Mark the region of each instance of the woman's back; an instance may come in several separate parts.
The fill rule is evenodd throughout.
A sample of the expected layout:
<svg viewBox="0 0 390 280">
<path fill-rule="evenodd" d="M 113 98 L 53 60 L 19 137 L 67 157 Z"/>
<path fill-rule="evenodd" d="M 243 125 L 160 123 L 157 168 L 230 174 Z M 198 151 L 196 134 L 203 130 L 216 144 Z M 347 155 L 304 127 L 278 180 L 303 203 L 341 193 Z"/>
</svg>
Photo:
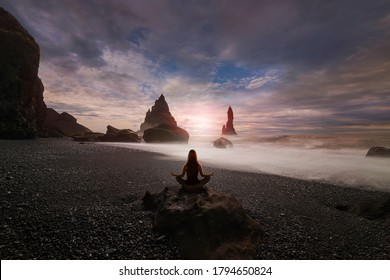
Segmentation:
<svg viewBox="0 0 390 280">
<path fill-rule="evenodd" d="M 186 165 L 187 178 L 186 183 L 189 184 L 197 184 L 201 181 L 198 178 L 199 168 L 199 164 L 195 162 L 188 162 Z"/>
</svg>

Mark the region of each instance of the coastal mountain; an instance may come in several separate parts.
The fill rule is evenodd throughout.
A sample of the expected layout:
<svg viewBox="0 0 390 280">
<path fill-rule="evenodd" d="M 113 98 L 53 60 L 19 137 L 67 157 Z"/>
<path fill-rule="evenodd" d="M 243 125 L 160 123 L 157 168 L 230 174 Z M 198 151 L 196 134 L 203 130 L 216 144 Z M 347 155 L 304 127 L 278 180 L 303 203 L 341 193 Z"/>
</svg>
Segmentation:
<svg viewBox="0 0 390 280">
<path fill-rule="evenodd" d="M 45 136 L 50 137 L 59 137 L 66 136 L 71 137 L 80 135 L 84 135 L 93 132 L 81 124 L 77 123 L 77 119 L 68 113 L 64 112 L 60 114 L 52 108 L 47 108 L 46 113 L 46 117 L 44 121 L 43 126 Z"/>
<path fill-rule="evenodd" d="M 34 39 L 9 12 L 0 7 L 0 112 L 0 138 L 16 139 L 31 138 L 38 136 L 42 130 L 41 127 L 45 118 L 46 106 L 43 100 L 43 95 L 44 87 L 38 75 L 38 71 L 40 56 L 40 50 L 38 45 Z"/>
<path fill-rule="evenodd" d="M 141 124 L 140 128 L 140 132 L 143 133 L 146 129 L 153 128 L 161 124 L 166 124 L 174 126 L 177 126 L 177 123 L 174 118 L 171 114 L 167 103 L 163 94 L 161 94 L 161 95 L 155 102 L 151 109 L 148 110 L 145 117 L 145 121 Z"/>
<path fill-rule="evenodd" d="M 233 126 L 233 119 L 234 119 L 233 115 L 233 111 L 231 107 L 229 106 L 227 113 L 227 117 L 228 119 L 226 123 L 226 125 L 223 125 L 222 130 L 222 134 L 225 135 L 235 135 L 237 134 Z"/>
</svg>

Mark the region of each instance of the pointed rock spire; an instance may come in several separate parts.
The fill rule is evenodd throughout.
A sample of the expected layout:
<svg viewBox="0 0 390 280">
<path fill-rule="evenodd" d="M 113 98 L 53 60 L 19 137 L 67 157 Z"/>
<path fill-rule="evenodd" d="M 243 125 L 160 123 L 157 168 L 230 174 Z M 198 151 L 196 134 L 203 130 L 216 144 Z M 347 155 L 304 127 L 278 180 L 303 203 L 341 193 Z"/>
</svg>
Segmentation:
<svg viewBox="0 0 390 280">
<path fill-rule="evenodd" d="M 235 135 L 237 134 L 233 126 L 233 121 L 234 117 L 233 115 L 233 111 L 230 105 L 227 112 L 227 117 L 228 119 L 226 123 L 226 125 L 223 125 L 222 130 L 222 134 L 225 135 Z"/>
<path fill-rule="evenodd" d="M 160 95 L 160 96 L 155 102 L 151 109 L 148 110 L 145 117 L 145 121 L 141 124 L 140 128 L 141 132 L 145 131 L 146 129 L 155 127 L 161 124 L 167 124 L 175 126 L 177 126 L 177 124 L 174 118 L 171 114 L 169 110 L 169 107 L 167 103 L 163 94 Z"/>
</svg>

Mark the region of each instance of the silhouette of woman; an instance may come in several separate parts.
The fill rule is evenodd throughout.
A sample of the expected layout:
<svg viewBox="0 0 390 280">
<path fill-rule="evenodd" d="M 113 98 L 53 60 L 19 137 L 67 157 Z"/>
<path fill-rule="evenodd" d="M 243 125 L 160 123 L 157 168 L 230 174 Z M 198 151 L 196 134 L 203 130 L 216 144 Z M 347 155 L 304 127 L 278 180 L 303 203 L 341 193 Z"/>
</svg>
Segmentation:
<svg viewBox="0 0 390 280">
<path fill-rule="evenodd" d="M 181 174 L 176 174 L 171 171 L 171 175 L 176 177 L 176 179 L 181 186 L 185 189 L 190 190 L 202 189 L 204 185 L 210 181 L 210 176 L 214 176 L 214 172 L 208 174 L 204 174 L 202 167 L 199 163 L 197 159 L 197 155 L 195 150 L 190 150 L 188 154 L 188 158 L 186 164 L 183 166 Z M 198 172 L 204 178 L 199 181 L 198 177 Z M 182 177 L 187 173 L 187 178 L 185 181 Z"/>
</svg>

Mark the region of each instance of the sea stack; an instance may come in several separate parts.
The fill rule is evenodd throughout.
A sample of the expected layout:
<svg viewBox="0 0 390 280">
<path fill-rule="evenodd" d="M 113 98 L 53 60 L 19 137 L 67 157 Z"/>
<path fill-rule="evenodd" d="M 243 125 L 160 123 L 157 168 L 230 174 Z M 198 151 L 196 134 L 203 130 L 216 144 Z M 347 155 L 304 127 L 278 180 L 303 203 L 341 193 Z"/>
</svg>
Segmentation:
<svg viewBox="0 0 390 280">
<path fill-rule="evenodd" d="M 228 119 L 226 123 L 226 125 L 223 125 L 222 130 L 222 134 L 225 135 L 235 135 L 237 134 L 233 126 L 233 119 L 234 119 L 233 115 L 233 111 L 230 105 L 227 112 L 227 117 Z"/>
<path fill-rule="evenodd" d="M 46 106 L 43 100 L 43 95 L 44 87 L 38 75 L 38 71 L 40 56 L 39 46 L 33 38 L 10 13 L 0 7 L 0 112 L 0 138 L 17 139 L 30 138 L 38 136 L 42 130 L 41 126 L 45 118 L 46 110 Z"/>
<path fill-rule="evenodd" d="M 145 117 L 145 121 L 141 124 L 140 128 L 140 132 L 142 133 L 147 129 L 156 127 L 161 124 L 166 124 L 174 126 L 177 126 L 177 123 L 174 118 L 171 114 L 167 103 L 163 94 L 161 94 L 161 95 L 155 102 L 151 109 L 148 110 Z"/>
<path fill-rule="evenodd" d="M 174 118 L 171 114 L 167 103 L 163 94 L 156 100 L 154 105 L 151 109 L 147 111 L 144 123 L 141 124 L 140 131 L 143 135 L 144 141 L 148 143 L 159 142 L 172 142 L 187 143 L 189 139 L 189 135 L 187 131 L 177 126 L 177 123 Z"/>
</svg>

